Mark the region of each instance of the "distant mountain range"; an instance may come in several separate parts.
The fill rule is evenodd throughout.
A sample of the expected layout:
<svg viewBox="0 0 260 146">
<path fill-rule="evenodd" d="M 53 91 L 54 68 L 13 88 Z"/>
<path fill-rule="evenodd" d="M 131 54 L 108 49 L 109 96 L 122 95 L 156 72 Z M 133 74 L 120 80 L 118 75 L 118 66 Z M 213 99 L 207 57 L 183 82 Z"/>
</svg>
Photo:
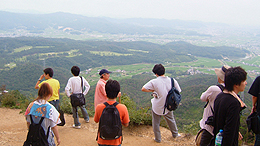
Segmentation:
<svg viewBox="0 0 260 146">
<path fill-rule="evenodd" d="M 19 13 L 15 13 L 3 11 L 0 11 L 0 30 L 6 30 L 22 29 L 27 30 L 33 33 L 40 33 L 49 28 L 58 29 L 62 29 L 70 32 L 75 34 L 79 34 L 82 32 L 94 32 L 116 34 L 152 34 L 156 35 L 167 34 L 172 34 L 195 35 L 203 35 L 205 34 L 200 34 L 192 29 L 198 29 L 215 26 L 229 26 L 225 24 L 215 23 L 207 23 L 196 21 L 169 20 L 163 19 L 151 19 L 139 18 L 119 19 L 115 19 L 103 17 L 89 17 L 81 15 L 60 12 L 48 14 L 37 14 Z"/>
</svg>

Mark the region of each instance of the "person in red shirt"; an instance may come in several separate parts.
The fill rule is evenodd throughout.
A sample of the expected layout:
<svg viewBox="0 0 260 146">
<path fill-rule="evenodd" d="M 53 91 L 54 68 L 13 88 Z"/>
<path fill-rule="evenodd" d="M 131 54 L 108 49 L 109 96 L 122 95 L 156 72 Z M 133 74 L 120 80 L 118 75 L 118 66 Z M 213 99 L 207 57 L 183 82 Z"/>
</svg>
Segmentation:
<svg viewBox="0 0 260 146">
<path fill-rule="evenodd" d="M 118 96 L 119 97 L 121 95 L 120 92 L 120 84 L 115 80 L 108 80 L 108 81 L 105 86 L 106 96 L 107 96 L 107 100 L 106 102 L 110 105 L 111 105 L 115 103 Z M 119 112 L 122 125 L 123 125 L 126 127 L 128 126 L 130 121 L 128 112 L 127 108 L 124 104 L 120 104 L 120 103 L 115 107 L 117 108 Z M 122 136 L 119 138 L 111 140 L 105 140 L 99 137 L 99 132 L 97 142 L 99 146 L 121 146 L 122 140 Z M 94 120 L 97 124 L 98 123 L 102 114 L 104 108 L 106 107 L 104 103 L 100 103 L 102 104 L 98 104 L 95 111 Z"/>
<path fill-rule="evenodd" d="M 111 72 L 106 69 L 101 69 L 99 73 L 100 77 L 99 81 L 97 83 L 95 91 L 94 105 L 95 107 L 95 109 L 98 104 L 106 102 L 107 100 L 105 89 L 106 81 L 109 79 L 110 75 Z"/>
</svg>

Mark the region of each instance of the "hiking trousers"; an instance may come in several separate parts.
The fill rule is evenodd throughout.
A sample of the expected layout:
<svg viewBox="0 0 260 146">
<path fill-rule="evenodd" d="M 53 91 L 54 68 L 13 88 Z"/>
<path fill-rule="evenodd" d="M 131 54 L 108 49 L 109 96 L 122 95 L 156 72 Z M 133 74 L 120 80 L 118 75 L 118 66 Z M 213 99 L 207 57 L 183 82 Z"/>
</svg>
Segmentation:
<svg viewBox="0 0 260 146">
<path fill-rule="evenodd" d="M 161 142 L 160 124 L 161 116 L 165 116 L 164 117 L 168 125 L 173 137 L 177 137 L 178 135 L 178 131 L 176 123 L 174 118 L 173 111 L 169 111 L 166 115 L 159 115 L 155 114 L 152 110 L 152 124 L 155 137 L 154 141 L 155 140 L 157 142 Z"/>
<path fill-rule="evenodd" d="M 80 126 L 81 124 L 79 121 L 78 111 L 78 107 L 81 109 L 82 114 L 85 121 L 89 121 L 89 116 L 85 107 L 85 105 L 82 105 L 82 106 L 72 107 L 72 109 L 74 121 L 75 126 Z"/>
</svg>

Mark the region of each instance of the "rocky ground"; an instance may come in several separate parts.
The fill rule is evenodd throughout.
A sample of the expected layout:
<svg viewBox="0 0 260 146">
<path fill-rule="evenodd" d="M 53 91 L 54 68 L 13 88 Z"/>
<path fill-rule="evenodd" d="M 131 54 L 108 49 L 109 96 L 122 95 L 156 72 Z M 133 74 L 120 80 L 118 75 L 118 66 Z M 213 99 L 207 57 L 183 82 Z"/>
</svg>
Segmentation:
<svg viewBox="0 0 260 146">
<path fill-rule="evenodd" d="M 162 127 L 161 126 L 162 141 L 163 142 L 159 143 L 154 142 L 153 137 L 154 139 L 153 131 L 151 126 L 137 126 L 133 127 L 123 127 L 123 146 L 142 146 L 146 145 L 153 146 L 190 146 L 195 145 L 194 136 L 191 137 L 181 133 L 181 137 L 173 139 L 169 130 Z M 21 146 L 26 139 L 27 131 L 25 118 L 22 112 L 20 115 L 21 110 L 17 109 L 0 108 L 0 145 L 7 146 Z M 66 125 L 62 127 L 58 127 L 61 140 L 61 146 L 69 146 L 74 145 L 81 146 L 96 146 L 97 144 L 95 140 L 97 132 L 98 125 L 94 121 L 92 116 L 89 123 L 85 123 L 81 117 L 80 121 L 82 124 L 81 129 L 76 129 L 72 128 L 73 120 L 72 115 L 67 115 L 66 113 L 65 117 L 66 121 Z"/>
</svg>

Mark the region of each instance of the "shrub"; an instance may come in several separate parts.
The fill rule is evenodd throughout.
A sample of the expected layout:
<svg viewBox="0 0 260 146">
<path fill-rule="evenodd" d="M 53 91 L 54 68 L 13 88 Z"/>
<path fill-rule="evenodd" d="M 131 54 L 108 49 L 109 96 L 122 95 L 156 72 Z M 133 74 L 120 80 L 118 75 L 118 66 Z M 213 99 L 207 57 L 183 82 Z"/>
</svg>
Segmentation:
<svg viewBox="0 0 260 146">
<path fill-rule="evenodd" d="M 12 90 L 14 91 L 11 91 L 2 95 L 0 99 L 1 105 L 1 106 L 5 107 L 21 109 L 25 111 L 25 110 L 30 102 L 31 100 L 32 102 L 32 97 L 27 97 L 22 94 L 17 90 Z"/>
<path fill-rule="evenodd" d="M 198 122 L 192 121 L 191 124 L 185 125 L 183 125 L 183 129 L 185 134 L 188 135 L 196 135 L 200 128 Z"/>
<path fill-rule="evenodd" d="M 134 125 L 143 125 L 143 124 L 147 125 L 151 125 L 152 123 L 152 118 L 151 114 L 150 107 L 147 107 L 138 109 L 135 107 L 137 107 L 135 102 L 131 99 L 130 98 L 130 97 L 125 94 L 124 93 L 121 97 L 121 100 L 122 104 L 125 104 L 128 110 L 129 115 L 130 119 L 130 126 L 131 124 Z"/>
<path fill-rule="evenodd" d="M 63 93 L 61 93 L 60 96 L 60 105 L 61 111 L 62 109 L 64 113 L 72 114 L 72 107 L 70 102 L 70 98 L 68 97 Z M 93 117 L 95 112 L 94 110 L 93 103 L 88 103 L 86 99 L 87 104 L 86 102 L 86 108 L 88 113 L 90 117 Z M 81 114 L 80 109 L 78 113 L 79 117 L 83 117 L 82 112 Z"/>
<path fill-rule="evenodd" d="M 16 102 L 17 99 L 16 98 L 7 93 L 3 96 L 3 98 L 1 102 L 3 107 L 11 107 L 9 108 L 13 107 L 17 106 L 16 105 L 17 100 Z"/>
<path fill-rule="evenodd" d="M 70 98 L 69 98 L 64 94 L 61 93 L 60 96 L 60 109 L 63 110 L 64 113 L 72 114 L 72 107 L 70 102 Z"/>
</svg>

